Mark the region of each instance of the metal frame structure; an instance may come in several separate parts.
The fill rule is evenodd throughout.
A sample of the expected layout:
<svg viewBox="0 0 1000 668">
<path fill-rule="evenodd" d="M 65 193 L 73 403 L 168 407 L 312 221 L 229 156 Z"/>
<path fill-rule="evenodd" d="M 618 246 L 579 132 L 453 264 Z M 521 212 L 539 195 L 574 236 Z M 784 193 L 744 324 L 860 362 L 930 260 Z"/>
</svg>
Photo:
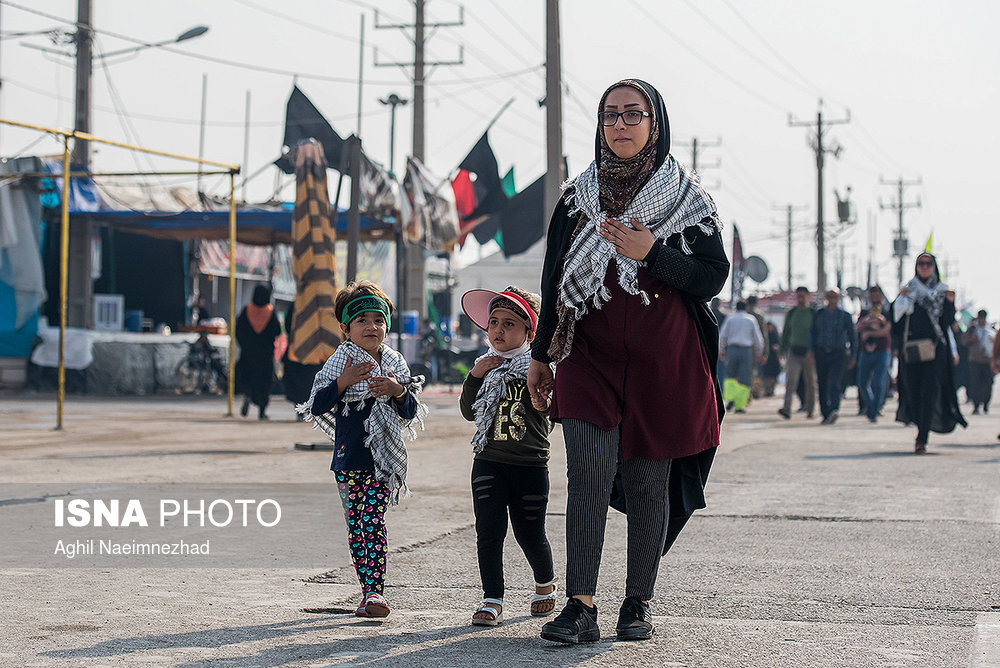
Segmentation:
<svg viewBox="0 0 1000 668">
<path fill-rule="evenodd" d="M 138 152 L 216 167 L 225 171 L 217 172 L 199 172 L 203 174 L 229 174 L 230 179 L 229 238 L 229 323 L 227 417 L 233 417 L 235 334 L 235 259 L 236 225 L 235 179 L 241 170 L 240 166 L 156 150 L 101 138 L 84 132 L 55 129 L 1 118 L 0 123 L 17 127 L 60 136 L 63 143 L 62 174 L 43 174 L 48 178 L 62 178 L 60 246 L 60 331 L 56 430 L 62 429 L 65 394 L 65 334 L 67 319 L 67 296 L 69 233 L 69 186 L 71 178 L 90 177 L 102 174 L 90 171 L 72 172 L 70 165 L 70 139 L 94 142 Z M 178 172 L 116 172 L 115 175 L 151 175 L 174 174 Z M 36 175 L 24 174 L 29 177 Z"/>
</svg>

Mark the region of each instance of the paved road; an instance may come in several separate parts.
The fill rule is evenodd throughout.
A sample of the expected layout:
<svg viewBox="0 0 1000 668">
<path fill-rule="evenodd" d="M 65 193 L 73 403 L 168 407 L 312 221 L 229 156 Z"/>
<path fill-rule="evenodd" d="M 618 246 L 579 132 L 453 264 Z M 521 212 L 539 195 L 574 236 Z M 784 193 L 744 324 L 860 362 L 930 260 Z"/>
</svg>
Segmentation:
<svg viewBox="0 0 1000 668">
<path fill-rule="evenodd" d="M 914 429 L 847 416 L 828 428 L 798 416 L 787 422 L 776 416 L 777 399 L 763 399 L 725 422 L 721 449 L 708 488 L 709 508 L 697 513 L 661 567 L 654 609 L 657 632 L 652 642 L 615 643 L 614 625 L 622 588 L 625 519 L 611 512 L 598 598 L 603 639 L 592 645 L 567 648 L 538 639 L 541 621 L 528 616 L 529 571 L 511 539 L 506 557 L 508 580 L 506 624 L 494 629 L 473 628 L 467 621 L 480 595 L 469 484 L 471 430 L 458 413 L 457 397 L 439 389 L 429 392 L 427 429 L 410 449 L 412 497 L 389 514 L 391 552 L 387 593 L 394 610 L 387 622 L 362 621 L 348 614 L 359 598 L 330 484 L 329 452 L 296 450 L 294 443 L 323 443 L 318 433 L 293 420 L 287 404 L 275 404 L 270 422 L 223 417 L 225 400 L 176 398 L 68 399 L 63 431 L 54 431 L 55 405 L 52 397 L 0 397 L 0 497 L 41 500 L 36 503 L 0 502 L 0 529 L 6 538 L 0 575 L 0 666 L 188 666 L 192 667 L 541 665 L 556 666 L 1000 666 L 1000 417 L 970 416 L 970 429 L 932 438 L 928 456 L 911 454 Z M 57 566 L 30 541 L 51 536 L 54 500 L 91 496 L 110 489 L 141 490 L 148 498 L 181 483 L 226 494 L 242 484 L 269 492 L 330 490 L 318 517 L 288 521 L 278 547 L 267 542 L 237 567 L 133 568 L 108 559 L 88 568 Z M 564 553 L 565 468 L 560 430 L 555 430 L 549 532 L 561 573 Z"/>
</svg>

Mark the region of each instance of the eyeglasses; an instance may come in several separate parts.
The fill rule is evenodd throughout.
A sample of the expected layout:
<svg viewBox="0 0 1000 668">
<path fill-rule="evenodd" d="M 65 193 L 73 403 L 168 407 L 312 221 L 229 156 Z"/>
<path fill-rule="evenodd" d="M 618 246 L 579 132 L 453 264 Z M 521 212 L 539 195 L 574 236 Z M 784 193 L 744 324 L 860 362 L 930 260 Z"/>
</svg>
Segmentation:
<svg viewBox="0 0 1000 668">
<path fill-rule="evenodd" d="M 922 261 L 917 261 L 916 265 L 919 266 L 926 266 L 931 267 L 935 266 L 933 261 L 925 260 L 920 260 Z"/>
<path fill-rule="evenodd" d="M 610 127 L 616 125 L 619 117 L 621 117 L 625 125 L 632 126 L 639 125 L 642 121 L 643 117 L 651 117 L 649 112 L 637 110 L 628 110 L 623 112 L 605 111 L 599 113 L 599 118 L 603 126 Z"/>
</svg>

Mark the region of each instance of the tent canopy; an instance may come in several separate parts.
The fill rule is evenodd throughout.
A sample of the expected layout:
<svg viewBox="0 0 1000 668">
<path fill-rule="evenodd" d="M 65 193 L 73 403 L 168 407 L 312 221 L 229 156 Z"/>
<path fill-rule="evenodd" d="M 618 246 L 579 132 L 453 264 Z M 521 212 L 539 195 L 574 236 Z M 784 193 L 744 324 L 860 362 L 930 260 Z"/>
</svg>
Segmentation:
<svg viewBox="0 0 1000 668">
<path fill-rule="evenodd" d="M 171 212 L 165 211 L 136 211 L 126 210 L 84 211 L 70 209 L 70 216 L 84 215 L 118 230 L 162 239 L 177 240 L 199 239 L 216 240 L 228 239 L 229 234 L 229 214 L 228 210 Z M 254 245 L 292 244 L 292 209 L 264 209 L 249 207 L 238 207 L 236 215 L 237 242 Z M 361 220 L 361 241 L 387 240 L 392 238 L 394 228 L 392 224 L 384 223 L 362 215 Z M 347 210 L 340 210 L 336 226 L 338 238 L 346 238 L 347 228 Z"/>
<path fill-rule="evenodd" d="M 71 182 L 69 209 L 70 216 L 86 216 L 97 222 L 122 231 L 163 239 L 179 241 L 194 239 L 221 240 L 229 237 L 229 203 L 225 200 L 197 194 L 191 187 L 151 184 L 136 177 L 98 177 L 73 178 Z M 238 204 L 236 214 L 237 242 L 254 245 L 291 244 L 293 203 L 277 202 L 264 204 Z M 361 241 L 389 240 L 393 238 L 395 224 L 361 215 Z M 60 205 L 61 179 L 53 176 L 54 186 L 43 200 L 48 210 L 58 212 Z M 340 210 L 336 222 L 337 234 L 347 236 L 347 210 Z M 48 172 L 56 174 L 61 172 L 61 163 L 47 158 L 44 162 Z"/>
</svg>

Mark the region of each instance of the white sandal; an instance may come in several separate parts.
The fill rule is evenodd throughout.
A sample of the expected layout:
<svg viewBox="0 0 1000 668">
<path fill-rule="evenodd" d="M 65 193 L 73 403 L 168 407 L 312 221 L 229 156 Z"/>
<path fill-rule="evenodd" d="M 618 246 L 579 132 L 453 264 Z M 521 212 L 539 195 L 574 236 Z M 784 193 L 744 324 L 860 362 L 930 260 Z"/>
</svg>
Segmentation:
<svg viewBox="0 0 1000 668">
<path fill-rule="evenodd" d="M 531 615 L 537 617 L 545 617 L 550 615 L 554 612 L 557 602 L 556 593 L 557 587 L 555 581 L 547 583 L 536 583 L 535 586 L 538 587 L 552 586 L 553 590 L 547 594 L 542 594 L 534 593 L 532 597 L 530 607 Z M 535 612 L 536 604 L 545 602 L 552 605 L 544 611 Z"/>
<path fill-rule="evenodd" d="M 483 598 L 480 607 L 475 610 L 472 620 L 472 625 L 485 626 L 497 626 L 503 622 L 503 603 L 502 599 L 490 598 Z M 476 618 L 475 614 L 484 613 L 491 616 L 488 618 Z M 492 607 L 489 604 L 500 606 L 499 609 Z"/>
</svg>

